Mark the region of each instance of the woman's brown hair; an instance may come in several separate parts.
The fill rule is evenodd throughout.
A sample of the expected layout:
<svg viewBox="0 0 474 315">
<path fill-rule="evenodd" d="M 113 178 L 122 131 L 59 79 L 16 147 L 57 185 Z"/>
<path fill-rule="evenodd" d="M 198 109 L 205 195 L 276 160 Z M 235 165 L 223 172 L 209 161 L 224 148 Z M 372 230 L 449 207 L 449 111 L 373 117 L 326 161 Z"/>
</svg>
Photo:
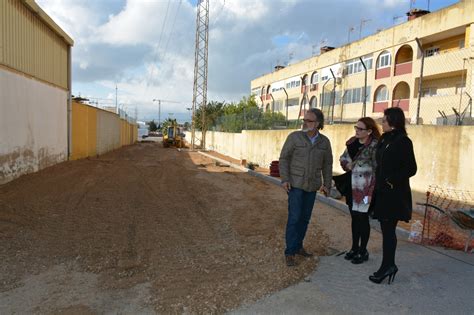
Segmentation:
<svg viewBox="0 0 474 315">
<path fill-rule="evenodd" d="M 375 139 L 379 139 L 381 135 L 380 131 L 377 124 L 374 119 L 373 119 L 369 117 L 362 117 L 364 118 L 360 118 L 358 121 L 363 123 L 366 127 L 367 130 L 371 130 L 372 132 L 372 134 L 371 134 Z"/>
</svg>

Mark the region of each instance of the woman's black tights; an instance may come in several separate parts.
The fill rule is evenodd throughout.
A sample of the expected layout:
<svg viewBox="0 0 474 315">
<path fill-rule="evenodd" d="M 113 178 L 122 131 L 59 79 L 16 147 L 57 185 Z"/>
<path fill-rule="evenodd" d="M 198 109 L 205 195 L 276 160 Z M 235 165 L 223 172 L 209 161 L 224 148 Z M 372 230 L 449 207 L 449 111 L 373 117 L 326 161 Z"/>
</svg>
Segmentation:
<svg viewBox="0 0 474 315">
<path fill-rule="evenodd" d="M 351 216 L 352 220 L 351 224 L 352 234 L 352 250 L 358 250 L 362 252 L 366 252 L 367 245 L 370 235 L 370 227 L 368 213 L 362 213 L 354 211 L 351 211 Z"/>
<path fill-rule="evenodd" d="M 398 223 L 398 220 L 383 220 L 380 221 L 383 239 L 383 257 L 382 264 L 379 270 L 381 271 L 395 264 L 395 255 L 397 243 L 396 231 L 396 227 Z"/>
</svg>

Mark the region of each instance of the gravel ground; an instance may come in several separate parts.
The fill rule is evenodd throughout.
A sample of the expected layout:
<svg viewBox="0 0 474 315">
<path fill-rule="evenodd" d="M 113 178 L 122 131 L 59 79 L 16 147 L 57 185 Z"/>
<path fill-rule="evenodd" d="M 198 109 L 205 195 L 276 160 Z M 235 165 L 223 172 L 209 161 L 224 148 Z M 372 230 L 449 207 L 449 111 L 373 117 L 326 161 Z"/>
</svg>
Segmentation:
<svg viewBox="0 0 474 315">
<path fill-rule="evenodd" d="M 284 232 L 287 208 L 286 193 L 278 187 L 231 168 L 220 166 L 202 155 L 184 150 L 164 149 L 157 143 L 141 143 L 114 151 L 101 157 L 62 163 L 39 172 L 24 176 L 0 187 L 0 313 L 93 314 L 108 312 L 143 313 L 223 313 L 302 281 L 317 268 L 318 259 L 300 259 L 297 268 L 287 268 L 284 263 Z M 317 202 L 307 236 L 306 248 L 320 256 L 333 254 L 348 247 L 350 243 L 349 217 Z"/>
</svg>

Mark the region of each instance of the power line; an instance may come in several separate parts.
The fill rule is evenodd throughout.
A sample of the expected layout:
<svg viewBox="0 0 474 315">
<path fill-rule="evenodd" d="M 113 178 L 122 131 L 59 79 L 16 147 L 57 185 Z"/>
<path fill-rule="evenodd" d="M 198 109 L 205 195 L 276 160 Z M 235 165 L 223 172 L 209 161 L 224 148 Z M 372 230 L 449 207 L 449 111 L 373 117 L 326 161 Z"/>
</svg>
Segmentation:
<svg viewBox="0 0 474 315">
<path fill-rule="evenodd" d="M 147 89 L 149 85 L 149 81 L 152 79 L 154 70 L 154 66 L 156 63 L 158 56 L 159 48 L 161 48 L 161 44 L 162 38 L 164 31 L 165 25 L 167 18 L 170 4 L 170 0 L 168 0 L 168 2 L 165 15 L 163 22 L 159 39 L 158 44 L 156 50 L 154 54 L 153 62 L 152 64 L 153 66 L 151 70 L 147 80 L 146 81 L 146 85 Z"/>
</svg>

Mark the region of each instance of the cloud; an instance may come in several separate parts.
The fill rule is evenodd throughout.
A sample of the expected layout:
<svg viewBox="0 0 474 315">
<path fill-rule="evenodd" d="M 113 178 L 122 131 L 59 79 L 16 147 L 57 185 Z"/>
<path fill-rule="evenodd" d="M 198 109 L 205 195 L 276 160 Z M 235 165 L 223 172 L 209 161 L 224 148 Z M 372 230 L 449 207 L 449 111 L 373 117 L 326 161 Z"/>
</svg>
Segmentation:
<svg viewBox="0 0 474 315">
<path fill-rule="evenodd" d="M 119 91 L 119 102 L 139 107 L 139 112 L 148 115 L 156 114 L 156 105 L 151 100 L 156 98 L 191 102 L 193 86 L 196 8 L 192 1 L 182 0 L 157 1 L 141 0 L 38 0 L 39 5 L 76 40 L 73 52 L 73 93 L 75 84 L 83 89 L 87 83 L 97 92 L 96 97 L 105 97 L 114 91 L 117 83 Z M 344 0 L 332 1 L 298 0 L 210 0 L 210 17 L 208 100 L 238 101 L 242 96 L 249 94 L 251 80 L 270 71 L 276 63 L 287 64 L 291 53 L 293 63 L 311 56 L 327 38 L 325 44 L 338 47 L 346 43 L 350 26 L 356 28 L 351 34 L 352 41 L 359 38 L 360 20 L 371 20 L 363 26 L 361 36 L 372 34 L 376 29 L 390 27 L 393 23 L 393 17 L 402 15 L 409 9 L 405 0 Z M 186 112 L 185 105 L 163 104 L 165 111 Z"/>
</svg>

